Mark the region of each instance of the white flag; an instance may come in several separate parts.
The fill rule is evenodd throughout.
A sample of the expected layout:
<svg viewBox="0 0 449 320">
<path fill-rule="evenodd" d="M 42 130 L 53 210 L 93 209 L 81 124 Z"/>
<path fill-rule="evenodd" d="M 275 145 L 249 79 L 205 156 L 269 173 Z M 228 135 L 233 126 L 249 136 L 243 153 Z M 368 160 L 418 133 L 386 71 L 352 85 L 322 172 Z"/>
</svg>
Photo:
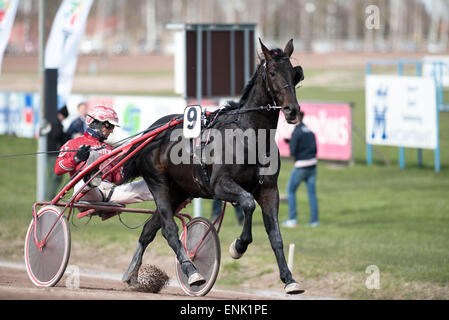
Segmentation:
<svg viewBox="0 0 449 320">
<path fill-rule="evenodd" d="M 15 17 L 18 5 L 19 0 L 0 0 L 0 71 L 1 73 L 1 68 L 3 56 L 5 50 L 9 39 L 12 27 Z"/>
<path fill-rule="evenodd" d="M 58 97 L 65 103 L 71 91 L 72 87 L 74 73 L 76 68 L 78 47 L 84 33 L 86 22 L 93 0 L 64 0 L 61 5 L 55 17 L 46 47 L 45 58 L 45 68 L 52 69 L 58 69 Z"/>
</svg>

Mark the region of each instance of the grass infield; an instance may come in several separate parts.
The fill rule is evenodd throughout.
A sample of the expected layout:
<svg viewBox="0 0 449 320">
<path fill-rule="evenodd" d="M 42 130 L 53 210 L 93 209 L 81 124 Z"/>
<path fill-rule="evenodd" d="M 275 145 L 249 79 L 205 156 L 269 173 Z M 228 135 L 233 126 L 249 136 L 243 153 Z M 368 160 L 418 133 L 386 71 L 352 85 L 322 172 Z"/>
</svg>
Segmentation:
<svg viewBox="0 0 449 320">
<path fill-rule="evenodd" d="M 317 192 L 319 204 L 320 226 L 313 228 L 307 226 L 309 210 L 305 185 L 300 186 L 298 193 L 299 225 L 296 229 L 281 228 L 286 256 L 290 242 L 295 244 L 293 275 L 306 286 L 307 295 L 363 299 L 449 299 L 449 294 L 449 113 L 440 113 L 441 173 L 434 173 L 432 150 L 423 150 L 423 167 L 418 167 L 416 150 L 406 149 L 406 169 L 400 171 L 398 163 L 398 149 L 393 147 L 377 147 L 383 158 L 374 153 L 374 165 L 366 166 L 364 137 L 353 132 L 354 164 L 347 166 L 340 166 L 320 161 L 318 168 Z M 36 156 L 0 159 L 0 200 L 0 260 L 23 261 L 23 241 L 31 216 L 31 208 L 36 196 Z M 219 234 L 222 250 L 222 263 L 216 286 L 282 290 L 278 269 L 263 224 L 259 206 L 255 211 L 253 222 L 253 242 L 242 259 L 235 261 L 228 256 L 228 246 L 242 231 L 236 224 L 233 209 L 229 207 Z M 72 227 L 72 252 L 70 264 L 95 265 L 123 272 L 129 262 L 141 229 L 131 230 L 124 228 L 116 217 L 104 222 L 94 218 L 86 227 Z M 365 129 L 364 89 L 336 90 L 331 88 L 314 87 L 299 89 L 298 94 L 299 99 L 330 101 L 353 102 L 353 122 L 363 135 Z M 35 140 L 0 135 L 1 155 L 33 152 L 38 148 Z M 153 257 L 174 257 L 163 236 L 159 232 L 154 242 L 146 251 Z M 293 163 L 291 159 L 282 159 L 279 187 L 281 195 L 285 195 L 287 182 Z M 368 289 L 366 283 L 372 275 L 366 270 L 369 265 L 377 265 L 379 272 L 379 289 Z M 148 217 L 140 215 L 124 214 L 122 218 L 130 225 L 138 225 Z M 281 201 L 278 220 L 283 221 L 287 216 L 287 203 Z M 203 200 L 203 216 L 209 217 L 211 210 L 211 200 Z M 135 206 L 155 208 L 153 203 Z M 171 259 L 166 268 L 175 268 Z M 194 208 L 190 205 L 185 211 L 192 213 Z M 82 226 L 83 220 L 74 222 Z M 390 165 L 383 164 L 386 158 Z"/>
</svg>

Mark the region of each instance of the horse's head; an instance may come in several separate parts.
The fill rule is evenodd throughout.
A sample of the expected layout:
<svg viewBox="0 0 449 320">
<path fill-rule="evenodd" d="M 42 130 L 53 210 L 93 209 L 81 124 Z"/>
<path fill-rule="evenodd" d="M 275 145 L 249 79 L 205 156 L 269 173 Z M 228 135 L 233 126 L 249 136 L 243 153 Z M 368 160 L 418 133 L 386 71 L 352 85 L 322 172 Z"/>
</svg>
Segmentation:
<svg viewBox="0 0 449 320">
<path fill-rule="evenodd" d="M 265 59 L 265 61 L 262 72 L 263 72 L 263 78 L 270 96 L 274 103 L 282 107 L 285 117 L 288 123 L 294 124 L 298 123 L 298 117 L 300 109 L 296 96 L 295 86 L 304 79 L 303 71 L 301 66 L 293 67 L 290 61 L 290 57 L 293 52 L 293 38 L 288 42 L 283 50 L 279 49 L 275 49 L 271 50 L 267 49 L 260 39 L 259 39 Z"/>
</svg>

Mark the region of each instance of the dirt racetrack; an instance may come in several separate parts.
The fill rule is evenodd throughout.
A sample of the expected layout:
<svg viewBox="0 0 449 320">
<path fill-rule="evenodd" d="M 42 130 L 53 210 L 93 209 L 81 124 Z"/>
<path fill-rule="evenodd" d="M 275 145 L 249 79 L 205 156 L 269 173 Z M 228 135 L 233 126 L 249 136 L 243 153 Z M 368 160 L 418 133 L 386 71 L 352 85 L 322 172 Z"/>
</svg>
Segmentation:
<svg viewBox="0 0 449 320">
<path fill-rule="evenodd" d="M 127 285 L 123 284 L 119 279 L 115 279 L 111 276 L 103 275 L 89 275 L 82 273 L 80 277 L 80 284 L 79 289 L 67 287 L 66 285 L 67 275 L 64 276 L 55 287 L 49 288 L 44 288 L 36 287 L 29 279 L 25 269 L 17 266 L 3 266 L 0 266 L 0 300 L 12 299 L 15 300 L 27 299 L 45 299 L 56 300 L 60 299 L 69 300 L 85 300 L 134 300 L 136 299 L 140 300 L 187 299 L 255 299 L 268 298 L 261 296 L 216 290 L 212 290 L 206 297 L 199 298 L 186 296 L 179 287 L 173 285 L 169 285 L 162 289 L 160 293 L 155 294 L 151 293 L 139 292 L 128 289 Z"/>
<path fill-rule="evenodd" d="M 95 56 L 79 55 L 77 70 L 74 76 L 72 92 L 84 94 L 99 94 L 103 93 L 114 94 L 166 94 L 174 91 L 174 57 L 169 55 L 155 55 L 125 56 Z M 306 72 L 306 82 L 308 86 L 342 85 L 357 86 L 362 86 L 364 82 L 363 73 L 366 61 L 373 59 L 386 58 L 394 59 L 405 56 L 400 53 L 342 53 L 317 54 L 295 53 L 292 60 L 295 65 L 300 63 Z M 19 56 L 5 55 L 2 67 L 2 77 L 0 77 L 0 91 L 25 92 L 38 92 L 40 83 L 38 76 L 38 61 L 37 56 Z M 327 71 L 310 77 L 308 71 L 312 69 L 323 69 Z M 424 53 L 407 53 L 408 58 L 421 58 Z M 355 69 L 358 76 L 353 75 Z"/>
<path fill-rule="evenodd" d="M 117 73 L 128 72 L 173 72 L 174 66 L 174 59 L 173 55 L 153 54 L 130 56 L 132 55 L 114 56 L 88 55 L 79 55 L 77 66 L 76 73 L 89 73 L 93 67 L 96 72 L 113 72 Z M 344 52 L 335 52 L 322 54 L 318 54 L 299 52 L 293 52 L 293 62 L 302 65 L 304 69 L 327 68 L 338 68 L 359 67 L 364 68 L 366 61 L 376 59 L 398 59 L 406 56 L 411 59 L 420 58 L 428 53 L 421 52 L 411 53 L 412 52 L 382 53 L 356 52 L 352 53 Z M 2 73 L 15 72 L 38 72 L 38 56 L 23 56 L 5 55 L 2 68 Z"/>
<path fill-rule="evenodd" d="M 289 296 L 281 294 L 277 292 L 267 292 L 253 293 L 222 290 L 213 288 L 206 297 L 191 297 L 186 295 L 177 284 L 176 281 L 171 280 L 158 294 L 139 292 L 130 289 L 120 281 L 120 275 L 116 274 L 110 274 L 85 270 L 80 270 L 79 288 L 70 288 L 72 283 L 67 281 L 69 277 L 65 274 L 55 287 L 48 288 L 36 287 L 28 277 L 24 265 L 17 263 L 0 262 L 0 300 L 175 300 L 179 299 L 186 300 L 277 300 L 281 299 L 294 300 L 302 300 L 317 299 L 317 297 L 301 296 Z"/>
</svg>

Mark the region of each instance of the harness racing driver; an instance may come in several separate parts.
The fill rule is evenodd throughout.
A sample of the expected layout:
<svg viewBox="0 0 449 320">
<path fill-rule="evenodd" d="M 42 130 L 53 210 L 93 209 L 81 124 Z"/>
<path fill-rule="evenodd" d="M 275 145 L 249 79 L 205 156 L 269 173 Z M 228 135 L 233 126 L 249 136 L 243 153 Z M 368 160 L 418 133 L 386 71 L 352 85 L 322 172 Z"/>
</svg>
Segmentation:
<svg viewBox="0 0 449 320">
<path fill-rule="evenodd" d="M 116 126 L 118 126 L 118 117 L 116 112 L 111 107 L 100 105 L 93 107 L 92 112 L 88 113 L 86 118 L 87 128 L 83 136 L 72 139 L 68 141 L 60 148 L 60 152 L 54 167 L 54 171 L 58 176 L 69 172 L 71 177 L 83 166 L 86 161 L 90 163 L 95 160 L 104 155 L 111 152 L 113 146 L 105 142 Z M 125 205 L 138 202 L 154 200 L 154 199 L 144 180 L 139 180 L 124 184 L 120 184 L 122 177 L 122 166 L 112 172 L 96 187 L 86 186 L 87 192 L 80 200 L 92 202 L 112 202 Z M 75 185 L 74 190 L 75 194 L 86 183 L 82 180 Z M 73 150 L 75 149 L 79 150 L 76 152 L 65 152 L 65 150 Z M 114 163 L 108 165 L 112 168 Z"/>
</svg>

